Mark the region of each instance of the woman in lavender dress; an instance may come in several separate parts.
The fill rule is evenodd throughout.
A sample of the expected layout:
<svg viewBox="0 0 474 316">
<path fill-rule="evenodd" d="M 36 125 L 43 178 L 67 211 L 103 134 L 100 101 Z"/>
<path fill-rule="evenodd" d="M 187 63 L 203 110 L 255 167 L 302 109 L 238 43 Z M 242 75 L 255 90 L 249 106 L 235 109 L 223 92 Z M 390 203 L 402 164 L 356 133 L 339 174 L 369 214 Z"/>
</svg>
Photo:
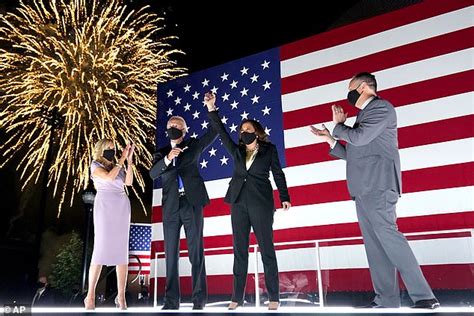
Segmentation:
<svg viewBox="0 0 474 316">
<path fill-rule="evenodd" d="M 128 251 L 130 216 L 131 209 L 129 200 L 124 185 L 130 186 L 133 181 L 132 161 L 134 149 L 134 145 L 128 145 L 123 149 L 120 160 L 115 163 L 115 145 L 112 139 L 102 139 L 96 143 L 93 152 L 93 160 L 91 164 L 91 174 L 97 193 L 95 198 L 93 214 L 94 222 L 94 246 L 89 273 L 89 282 L 88 293 L 84 301 L 86 309 L 95 309 L 95 289 L 103 265 L 110 266 L 116 266 L 118 294 L 115 301 L 116 305 L 121 309 L 126 309 L 125 293 L 128 265 Z"/>
</svg>

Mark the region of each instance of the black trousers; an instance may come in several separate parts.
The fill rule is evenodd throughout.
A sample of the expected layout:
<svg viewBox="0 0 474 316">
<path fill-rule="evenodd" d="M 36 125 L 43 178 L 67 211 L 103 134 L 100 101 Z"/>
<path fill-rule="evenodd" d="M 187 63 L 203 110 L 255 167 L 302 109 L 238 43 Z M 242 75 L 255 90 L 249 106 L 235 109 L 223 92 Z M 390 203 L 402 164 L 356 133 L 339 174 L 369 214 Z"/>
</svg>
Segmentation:
<svg viewBox="0 0 474 316">
<path fill-rule="evenodd" d="M 189 259 L 192 267 L 192 302 L 195 304 L 200 304 L 204 305 L 207 301 L 207 286 L 205 265 L 203 241 L 203 212 L 202 207 L 192 207 L 184 196 L 179 199 L 179 209 L 174 212 L 163 221 L 164 240 L 165 246 L 166 276 L 166 281 L 165 304 L 178 307 L 180 303 L 179 268 L 179 241 L 181 225 L 184 225 L 188 248 Z"/>
<path fill-rule="evenodd" d="M 244 186 L 237 201 L 231 207 L 231 218 L 233 234 L 233 249 L 234 253 L 233 276 L 234 276 L 232 301 L 242 304 L 244 299 L 247 276 L 248 271 L 249 243 L 250 228 L 252 227 L 257 239 L 261 254 L 264 268 L 265 282 L 270 301 L 279 301 L 279 281 L 277 261 L 273 241 L 273 221 L 274 209 L 262 209 L 252 201 L 252 196 L 250 196 Z"/>
</svg>

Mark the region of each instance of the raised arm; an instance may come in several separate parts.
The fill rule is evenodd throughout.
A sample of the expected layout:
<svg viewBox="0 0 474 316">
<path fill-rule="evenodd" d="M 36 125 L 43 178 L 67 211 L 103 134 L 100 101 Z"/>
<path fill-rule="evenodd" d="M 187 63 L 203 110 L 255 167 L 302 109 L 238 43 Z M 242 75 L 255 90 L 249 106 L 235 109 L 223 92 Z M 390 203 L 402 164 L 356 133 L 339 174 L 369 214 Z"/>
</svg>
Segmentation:
<svg viewBox="0 0 474 316">
<path fill-rule="evenodd" d="M 333 135 L 337 138 L 344 140 L 355 146 L 362 146 L 368 144 L 383 132 L 387 125 L 390 112 L 390 108 L 381 103 L 378 104 L 380 105 L 367 109 L 363 120 L 354 128 L 348 126 L 342 123 L 336 125 L 333 131 Z"/>
<path fill-rule="evenodd" d="M 217 132 L 214 126 L 215 125 L 211 123 L 211 126 L 207 132 L 197 140 L 197 145 L 201 152 L 211 144 L 212 144 L 217 137 Z"/>
<path fill-rule="evenodd" d="M 334 157 L 341 159 L 346 160 L 346 151 L 345 146 L 336 141 L 332 136 L 329 131 L 323 123 L 322 125 L 322 129 L 319 129 L 313 126 L 310 126 L 310 131 L 320 139 L 326 142 L 330 145 L 330 150 L 329 154 Z"/>
<path fill-rule="evenodd" d="M 226 130 L 216 110 L 215 105 L 215 98 L 214 94 L 210 93 L 206 93 L 204 100 L 209 111 L 208 116 L 210 120 L 212 128 L 218 133 L 223 143 L 223 144 L 233 157 L 238 150 L 238 146 L 232 139 L 229 134 Z"/>
<path fill-rule="evenodd" d="M 132 144 L 130 147 L 127 157 L 127 167 L 125 177 L 125 182 L 124 180 L 125 185 L 130 186 L 133 184 L 133 157 L 135 146 L 135 144 Z"/>
<path fill-rule="evenodd" d="M 129 152 L 130 146 L 131 145 L 128 145 L 123 149 L 122 154 L 120 159 L 119 159 L 117 164 L 109 171 L 108 172 L 105 168 L 98 166 L 97 166 L 91 169 L 92 176 L 100 178 L 106 180 L 111 181 L 115 180 L 120 173 L 121 169 L 123 168 Z"/>
</svg>

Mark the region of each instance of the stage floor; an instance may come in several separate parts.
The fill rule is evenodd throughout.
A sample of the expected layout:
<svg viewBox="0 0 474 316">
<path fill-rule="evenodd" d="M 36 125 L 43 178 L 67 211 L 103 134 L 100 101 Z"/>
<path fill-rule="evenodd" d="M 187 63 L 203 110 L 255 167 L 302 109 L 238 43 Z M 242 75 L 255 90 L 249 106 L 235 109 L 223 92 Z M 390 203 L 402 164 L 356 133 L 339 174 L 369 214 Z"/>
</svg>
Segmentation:
<svg viewBox="0 0 474 316">
<path fill-rule="evenodd" d="M 234 314 L 260 314 L 267 313 L 271 314 L 296 315 L 300 314 L 305 315 L 311 314 L 324 316 L 335 315 L 397 315 L 424 315 L 428 314 L 435 315 L 445 315 L 449 316 L 458 315 L 474 315 L 474 308 L 468 307 L 443 307 L 433 310 L 403 308 L 393 309 L 357 309 L 349 307 L 288 307 L 282 306 L 276 311 L 268 311 L 266 307 L 240 307 L 235 311 L 230 311 L 225 307 L 216 307 L 210 306 L 201 311 L 193 311 L 191 306 L 183 306 L 177 311 L 162 311 L 160 306 L 156 308 L 146 307 L 132 307 L 125 311 L 120 311 L 115 308 L 105 307 L 97 309 L 93 311 L 86 311 L 82 308 L 33 308 L 32 315 L 82 315 L 105 314 L 118 314 L 141 315 L 162 313 L 165 314 L 176 314 L 180 315 L 187 314 L 225 314 L 229 313 Z M 1 312 L 7 314 L 7 311 L 0 307 Z"/>
</svg>

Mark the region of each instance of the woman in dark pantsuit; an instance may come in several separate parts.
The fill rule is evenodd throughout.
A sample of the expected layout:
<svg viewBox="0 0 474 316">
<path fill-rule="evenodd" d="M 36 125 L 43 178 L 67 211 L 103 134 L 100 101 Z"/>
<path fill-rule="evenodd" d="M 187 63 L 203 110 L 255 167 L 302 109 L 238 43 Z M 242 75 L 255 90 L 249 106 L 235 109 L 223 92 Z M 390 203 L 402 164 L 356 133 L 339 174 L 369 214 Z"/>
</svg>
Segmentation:
<svg viewBox="0 0 474 316">
<path fill-rule="evenodd" d="M 279 307 L 279 284 L 278 269 L 273 240 L 273 218 L 275 209 L 273 195 L 273 191 L 269 177 L 269 172 L 272 171 L 273 177 L 278 188 L 283 209 L 287 210 L 291 207 L 285 176 L 281 168 L 276 147 L 268 141 L 268 137 L 259 123 L 253 120 L 243 120 L 240 126 L 239 144 L 235 144 L 225 129 L 215 108 L 215 96 L 211 93 L 207 93 L 204 99 L 209 111 L 209 117 L 213 128 L 217 130 L 224 145 L 234 160 L 234 170 L 224 202 L 231 203 L 231 216 L 233 236 L 234 259 L 233 272 L 234 278 L 232 299 L 228 309 L 232 310 L 243 304 L 248 266 L 248 253 L 250 228 L 253 228 L 261 252 L 265 276 L 265 282 L 269 297 L 269 309 L 274 310 Z"/>
</svg>

